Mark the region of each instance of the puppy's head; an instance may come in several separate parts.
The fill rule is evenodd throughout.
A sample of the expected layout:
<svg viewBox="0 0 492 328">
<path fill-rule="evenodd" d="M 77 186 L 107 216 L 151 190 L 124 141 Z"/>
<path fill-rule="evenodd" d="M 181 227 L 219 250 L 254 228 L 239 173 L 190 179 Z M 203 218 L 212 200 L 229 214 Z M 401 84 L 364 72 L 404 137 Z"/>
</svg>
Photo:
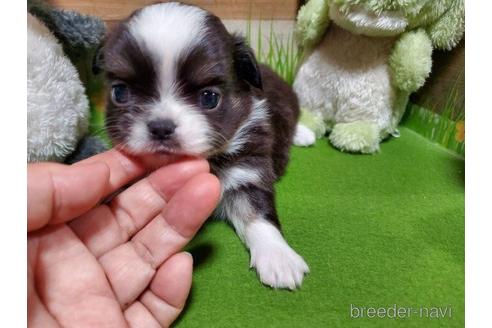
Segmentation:
<svg viewBox="0 0 492 328">
<path fill-rule="evenodd" d="M 111 33 L 101 51 L 98 63 L 105 72 L 110 90 L 108 95 L 106 127 L 115 144 L 133 154 L 168 153 L 195 155 L 206 155 L 218 152 L 226 146 L 252 107 L 251 98 L 252 88 L 262 88 L 259 69 L 251 49 L 246 46 L 243 39 L 230 35 L 217 17 L 197 7 L 176 3 L 164 3 L 146 7 L 134 13 Z"/>
</svg>

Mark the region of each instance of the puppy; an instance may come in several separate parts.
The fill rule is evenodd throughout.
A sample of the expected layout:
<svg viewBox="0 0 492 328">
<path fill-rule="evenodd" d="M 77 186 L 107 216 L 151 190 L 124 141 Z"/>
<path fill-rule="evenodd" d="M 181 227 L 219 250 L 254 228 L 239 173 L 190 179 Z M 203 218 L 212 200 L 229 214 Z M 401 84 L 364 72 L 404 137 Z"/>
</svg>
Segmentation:
<svg viewBox="0 0 492 328">
<path fill-rule="evenodd" d="M 151 5 L 136 11 L 109 35 L 97 63 L 105 71 L 110 92 L 107 105 L 107 130 L 115 145 L 130 153 L 144 156 L 150 154 L 180 154 L 206 157 L 210 163 L 212 172 L 220 179 L 222 187 L 221 201 L 214 216 L 229 220 L 240 238 L 250 250 L 251 259 L 250 266 L 256 268 L 260 280 L 271 287 L 294 289 L 301 285 L 304 276 L 309 270 L 304 260 L 288 244 L 282 235 L 275 207 L 273 183 L 284 173 L 299 112 L 297 99 L 291 88 L 267 67 L 257 64 L 254 54 L 241 37 L 230 35 L 217 17 L 197 7 L 174 2 Z"/>
</svg>

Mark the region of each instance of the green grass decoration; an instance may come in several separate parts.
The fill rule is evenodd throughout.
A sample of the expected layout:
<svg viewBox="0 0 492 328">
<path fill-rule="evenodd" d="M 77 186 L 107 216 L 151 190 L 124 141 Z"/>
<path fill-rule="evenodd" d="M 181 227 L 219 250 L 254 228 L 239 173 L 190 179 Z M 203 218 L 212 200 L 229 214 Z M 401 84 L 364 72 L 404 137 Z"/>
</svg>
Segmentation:
<svg viewBox="0 0 492 328">
<path fill-rule="evenodd" d="M 403 125 L 419 133 L 428 139 L 441 145 L 461 155 L 465 155 L 464 128 L 464 121 L 460 120 L 456 121 L 450 119 L 425 108 L 414 104 L 409 104 L 407 109 L 408 115 Z"/>
<path fill-rule="evenodd" d="M 91 135 L 97 136 L 101 138 L 107 145 L 111 147 L 112 143 L 107 133 L 105 125 L 105 112 L 99 108 L 97 106 L 93 101 L 90 101 L 90 110 L 91 112 L 89 126 L 89 131 Z"/>
<path fill-rule="evenodd" d="M 458 154 L 464 156 L 465 152 L 465 112 L 464 103 L 459 95 L 463 92 L 459 88 L 458 84 L 454 83 L 448 93 L 444 107 L 439 115 L 437 108 L 431 105 L 427 102 L 420 106 L 410 103 L 407 109 L 407 112 L 401 124 L 410 128 L 432 141 L 437 143 Z M 457 81 L 460 79 L 458 75 Z"/>
<path fill-rule="evenodd" d="M 89 102 L 89 110 L 90 110 L 88 131 L 90 135 L 99 137 L 109 146 L 112 144 L 107 134 L 105 127 L 105 112 L 104 97 L 105 89 L 103 77 L 100 75 L 94 75 L 92 71 L 92 59 L 95 53 L 91 53 L 90 55 L 78 61 L 76 65 L 79 76 L 85 87 Z"/>
<path fill-rule="evenodd" d="M 270 26 L 268 40 L 266 42 L 263 34 L 262 21 L 258 21 L 258 26 L 256 38 L 256 44 L 252 43 L 252 21 L 248 19 L 246 29 L 246 40 L 248 43 L 254 50 L 258 61 L 270 67 L 288 83 L 292 85 L 294 81 L 295 75 L 301 56 L 292 33 L 288 34 L 286 40 L 279 34 L 274 32 L 273 21 L 270 21 Z"/>
</svg>

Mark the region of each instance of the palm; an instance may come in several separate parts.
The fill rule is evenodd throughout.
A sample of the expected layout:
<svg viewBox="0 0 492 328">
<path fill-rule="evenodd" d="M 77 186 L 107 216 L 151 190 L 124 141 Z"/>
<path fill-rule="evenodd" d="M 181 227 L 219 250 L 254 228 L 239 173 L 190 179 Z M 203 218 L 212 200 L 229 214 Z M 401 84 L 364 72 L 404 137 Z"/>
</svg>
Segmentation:
<svg viewBox="0 0 492 328">
<path fill-rule="evenodd" d="M 219 189 L 216 178 L 206 173 L 208 166 L 202 161 L 191 161 L 168 165 L 133 185 L 113 199 L 111 203 L 98 206 L 88 211 L 80 198 L 92 198 L 88 194 L 102 192 L 95 200 L 116 190 L 143 172 L 137 165 L 119 172 L 111 169 L 113 163 L 109 160 L 110 173 L 107 177 L 107 185 L 82 194 L 83 184 L 92 184 L 87 175 L 76 174 L 74 179 L 79 179 L 76 190 L 63 190 L 66 186 L 52 178 L 56 204 L 50 209 L 50 223 L 70 220 L 70 213 L 78 217 L 69 223 L 50 225 L 28 234 L 28 306 L 29 322 L 31 326 L 43 326 L 122 327 L 126 326 L 139 327 L 168 326 L 179 314 L 187 297 L 191 283 L 192 260 L 188 254 L 178 252 L 191 238 L 216 205 Z M 41 219 L 29 208 L 36 207 L 36 213 L 43 212 L 36 205 L 37 198 L 30 194 L 34 187 L 28 186 L 28 216 L 32 217 L 28 224 Z M 70 203 L 70 194 L 75 192 L 80 195 L 75 203 Z M 28 184 L 42 179 L 32 179 L 28 175 Z M 100 169 L 91 167 L 92 175 Z"/>
<path fill-rule="evenodd" d="M 121 308 L 107 280 L 102 266 L 66 224 L 45 229 L 28 237 L 28 297 L 32 311 L 31 316 L 41 319 L 44 324 L 48 318 L 53 322 L 57 322 L 63 326 L 86 326 L 103 327 L 107 326 L 124 327 L 124 320 Z"/>
</svg>

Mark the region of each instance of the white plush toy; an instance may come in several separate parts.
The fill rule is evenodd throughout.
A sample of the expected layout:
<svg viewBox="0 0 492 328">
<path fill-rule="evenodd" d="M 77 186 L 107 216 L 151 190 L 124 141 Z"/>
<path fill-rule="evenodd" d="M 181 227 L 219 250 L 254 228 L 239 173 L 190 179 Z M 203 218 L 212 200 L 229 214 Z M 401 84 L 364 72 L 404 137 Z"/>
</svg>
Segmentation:
<svg viewBox="0 0 492 328">
<path fill-rule="evenodd" d="M 329 140 L 338 149 L 351 152 L 372 153 L 378 151 L 380 142 L 389 135 L 398 135 L 397 127 L 404 113 L 410 94 L 422 86 L 430 72 L 432 61 L 431 57 L 433 49 L 450 49 L 458 43 L 464 32 L 464 0 L 310 0 L 299 12 L 296 29 L 297 40 L 306 53 L 295 80 L 294 85 L 303 113 L 293 142 L 298 145 L 314 144 L 315 138 L 324 135 L 326 129 L 330 131 Z"/>
<path fill-rule="evenodd" d="M 27 96 L 27 152 L 28 162 L 47 161 L 62 161 L 74 151 L 80 138 L 87 132 L 88 126 L 89 105 L 85 91 L 76 69 L 64 52 L 62 47 L 55 36 L 51 33 L 45 25 L 32 15 L 28 13 L 27 24 Z"/>
<path fill-rule="evenodd" d="M 50 161 L 73 163 L 105 150 L 107 146 L 101 138 L 88 134 L 88 128 L 91 112 L 85 86 L 80 77 L 76 66 L 85 71 L 86 84 L 91 85 L 89 72 L 93 57 L 105 34 L 105 25 L 99 18 L 70 11 L 56 9 L 39 0 L 28 0 L 27 36 L 27 162 Z"/>
</svg>

